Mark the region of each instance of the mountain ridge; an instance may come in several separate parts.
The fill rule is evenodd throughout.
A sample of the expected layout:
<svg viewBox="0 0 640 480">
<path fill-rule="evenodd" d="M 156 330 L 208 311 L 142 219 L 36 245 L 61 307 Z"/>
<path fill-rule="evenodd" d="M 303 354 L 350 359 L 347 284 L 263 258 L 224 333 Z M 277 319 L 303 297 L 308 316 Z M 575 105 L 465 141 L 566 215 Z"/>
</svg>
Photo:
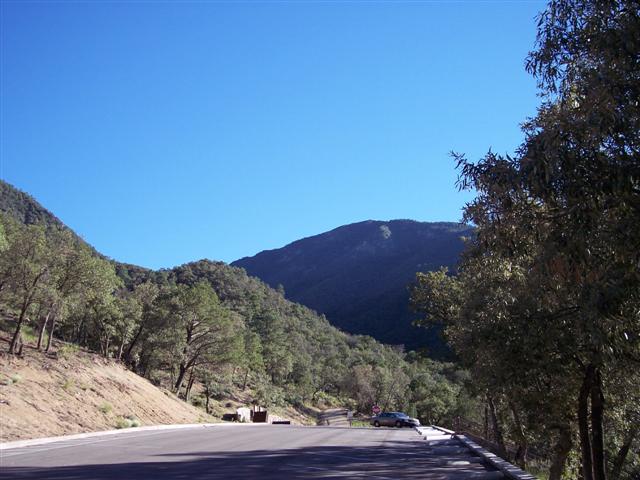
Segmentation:
<svg viewBox="0 0 640 480">
<path fill-rule="evenodd" d="M 282 285 L 288 298 L 326 315 L 332 324 L 350 333 L 371 335 L 384 343 L 401 344 L 412 350 L 427 346 L 435 356 L 447 355 L 446 349 L 436 330 L 426 331 L 410 325 L 418 317 L 409 310 L 409 295 L 408 288 L 418 271 L 434 270 L 444 266 L 454 270 L 463 247 L 462 237 L 471 236 L 474 228 L 464 224 L 452 222 L 425 222 L 404 219 L 386 221 L 368 220 L 338 227 L 329 231 L 294 241 L 278 249 L 267 250 L 235 261 L 230 264 L 244 268 L 249 275 L 256 276 L 274 288 Z"/>
<path fill-rule="evenodd" d="M 417 224 L 442 225 L 466 225 L 458 222 L 440 221 L 423 221 L 406 218 L 400 218 L 396 219 L 382 220 L 368 219 L 338 226 L 321 233 L 309 235 L 292 241 L 281 247 L 271 248 L 262 250 L 252 255 L 247 255 L 228 263 L 230 264 L 243 261 L 261 254 L 280 250 L 287 247 L 292 246 L 304 241 L 318 237 L 331 232 L 338 231 L 347 227 L 364 224 L 377 223 L 403 222 Z"/>
<path fill-rule="evenodd" d="M 463 245 L 459 238 L 472 234 L 472 227 L 454 222 L 424 222 L 408 219 L 396 219 L 385 221 L 370 219 L 336 227 L 328 231 L 296 240 L 280 248 L 262 251 L 251 257 L 244 257 L 229 264 L 215 261 L 211 264 L 223 263 L 228 268 L 241 268 L 250 276 L 255 277 L 276 290 L 282 285 L 287 298 L 327 317 L 331 324 L 348 333 L 371 336 L 387 344 L 402 344 L 408 349 L 426 349 L 431 356 L 443 358 L 448 357 L 448 352 L 436 329 L 427 330 L 410 325 L 418 316 L 409 310 L 409 287 L 417 271 L 435 270 L 444 265 L 453 271 Z M 64 228 L 69 230 L 99 257 L 106 258 L 38 202 L 35 198 L 0 180 L 0 211 L 10 215 L 23 223 L 44 225 L 48 228 Z M 158 282 L 165 282 L 184 265 L 158 270 L 112 260 L 119 277 L 128 285 L 139 284 L 150 278 Z M 201 261 L 192 261 L 185 265 L 194 265 Z"/>
</svg>

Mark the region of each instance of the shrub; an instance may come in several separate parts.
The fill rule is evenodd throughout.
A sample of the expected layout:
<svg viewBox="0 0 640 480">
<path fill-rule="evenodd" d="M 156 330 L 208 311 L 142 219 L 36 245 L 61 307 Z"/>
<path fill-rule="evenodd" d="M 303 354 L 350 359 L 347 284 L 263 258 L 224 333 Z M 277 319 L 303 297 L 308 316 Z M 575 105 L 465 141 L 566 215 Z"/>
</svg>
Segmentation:
<svg viewBox="0 0 640 480">
<path fill-rule="evenodd" d="M 22 377 L 18 374 L 14 374 L 9 377 L 3 380 L 2 383 L 3 385 L 8 386 L 18 383 L 22 380 Z"/>
<path fill-rule="evenodd" d="M 130 422 L 130 427 L 139 427 L 141 424 L 140 420 L 134 415 L 130 414 L 123 417 Z"/>
<path fill-rule="evenodd" d="M 118 417 L 116 421 L 115 428 L 118 429 L 130 428 L 131 427 L 133 423 L 130 419 L 123 417 Z"/>
<path fill-rule="evenodd" d="M 353 428 L 354 427 L 369 427 L 371 426 L 369 422 L 367 421 L 362 420 L 358 420 L 354 419 L 351 424 Z"/>
<path fill-rule="evenodd" d="M 59 357 L 66 360 L 67 359 L 72 356 L 73 356 L 79 351 L 79 347 L 75 345 L 71 344 L 65 344 L 58 349 L 57 352 L 58 357 Z"/>
<path fill-rule="evenodd" d="M 66 391 L 68 391 L 75 387 L 75 383 L 74 379 L 70 378 L 65 378 L 65 380 L 62 385 L 62 388 Z"/>
<path fill-rule="evenodd" d="M 103 402 L 99 407 L 100 412 L 104 414 L 106 414 L 110 413 L 112 409 L 112 405 L 111 404 L 107 402 Z"/>
<path fill-rule="evenodd" d="M 302 396 L 298 393 L 294 392 L 289 393 L 285 394 L 285 402 L 290 404 L 296 407 L 300 407 L 304 406 L 304 400 Z"/>
<path fill-rule="evenodd" d="M 38 336 L 33 328 L 29 326 L 26 325 L 22 328 L 21 333 L 22 339 L 24 343 L 28 343 L 32 344 L 36 343 Z"/>
</svg>

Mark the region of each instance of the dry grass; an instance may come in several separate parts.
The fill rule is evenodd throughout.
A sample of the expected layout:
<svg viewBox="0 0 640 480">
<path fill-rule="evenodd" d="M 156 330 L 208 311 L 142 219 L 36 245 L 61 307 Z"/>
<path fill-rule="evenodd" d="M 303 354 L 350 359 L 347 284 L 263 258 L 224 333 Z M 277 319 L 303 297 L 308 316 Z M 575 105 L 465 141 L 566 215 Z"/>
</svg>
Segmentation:
<svg viewBox="0 0 640 480">
<path fill-rule="evenodd" d="M 65 352 L 63 356 L 51 357 L 30 348 L 25 348 L 21 358 L 0 354 L 0 441 L 7 441 L 112 429 L 122 424 L 121 418 L 135 418 L 142 425 L 213 422 L 217 421 L 214 417 L 206 415 L 204 411 L 182 401 L 166 390 L 162 390 L 113 361 L 84 351 Z"/>
<path fill-rule="evenodd" d="M 183 401 L 167 390 L 159 388 L 117 362 L 83 350 L 76 345 L 62 344 L 52 356 L 38 351 L 31 345 L 25 346 L 22 357 L 6 355 L 8 336 L 0 329 L 0 442 L 149 425 L 212 422 L 219 422 L 224 413 L 235 413 L 237 407 L 248 407 L 253 404 L 252 391 L 233 388 L 230 398 L 210 401 L 210 415 L 205 414 L 203 398 L 200 408 Z M 269 409 L 270 419 L 286 419 L 300 425 L 315 425 L 321 409 L 313 407 L 273 407 Z M 193 392 L 194 397 L 202 394 L 202 387 L 196 383 Z"/>
</svg>

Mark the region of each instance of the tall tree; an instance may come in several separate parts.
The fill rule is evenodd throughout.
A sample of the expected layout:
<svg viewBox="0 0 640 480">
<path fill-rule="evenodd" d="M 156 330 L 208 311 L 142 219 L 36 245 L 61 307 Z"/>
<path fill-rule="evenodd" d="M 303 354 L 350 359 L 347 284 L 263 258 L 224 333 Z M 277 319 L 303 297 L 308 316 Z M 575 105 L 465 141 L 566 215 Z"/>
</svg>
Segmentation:
<svg viewBox="0 0 640 480">
<path fill-rule="evenodd" d="M 528 69 L 538 78 L 542 93 L 549 99 L 541 108 L 537 117 L 526 126 L 527 139 L 521 151 L 520 184 L 536 199 L 545 203 L 553 214 L 547 250 L 554 251 L 564 259 L 577 291 L 580 308 L 578 334 L 583 347 L 578 360 L 582 365 L 583 385 L 580 407 L 583 471 L 584 478 L 601 480 L 606 477 L 604 420 L 605 412 L 603 373 L 609 366 L 620 367 L 628 361 L 638 361 L 638 343 L 628 339 L 640 336 L 640 321 L 637 311 L 640 293 L 640 124 L 640 65 L 637 58 L 640 47 L 640 6 L 637 1 L 605 0 L 567 0 L 551 2 L 540 20 L 537 49 L 529 56 Z M 587 416 L 585 396 L 590 402 L 590 431 L 584 420 Z"/>
<path fill-rule="evenodd" d="M 9 353 L 17 353 L 21 337 L 22 327 L 29 319 L 31 309 L 34 307 L 39 295 L 52 283 L 54 257 L 48 244 L 44 228 L 37 226 L 23 226 L 3 218 L 3 222 L 7 228 L 7 245 L 0 258 L 0 289 L 5 307 L 16 312 L 16 325 L 9 346 Z"/>
<path fill-rule="evenodd" d="M 455 293 L 459 306 L 445 295 L 452 282 L 433 276 L 426 279 L 420 304 L 428 314 L 450 321 L 449 334 L 462 356 L 497 373 L 493 379 L 480 375 L 487 387 L 515 399 L 517 393 L 524 410 L 542 412 L 548 427 L 558 429 L 558 455 L 566 457 L 570 427 L 578 430 L 584 480 L 604 480 L 607 474 L 606 453 L 607 447 L 608 385 L 637 367 L 640 357 L 640 158 L 640 130 L 639 126 L 640 68 L 636 55 L 640 48 L 640 25 L 638 1 L 602 0 L 552 0 L 539 20 L 537 47 L 529 56 L 528 68 L 538 80 L 544 102 L 535 117 L 525 124 L 525 141 L 514 158 L 491 154 L 474 164 L 457 155 L 461 175 L 460 186 L 477 192 L 477 198 L 466 207 L 465 219 L 477 226 L 477 232 L 462 263 Z M 554 402 L 542 401 L 537 381 L 549 391 Z M 561 475 L 560 461 L 552 474 Z M 557 379 L 562 379 L 563 391 L 558 388 Z"/>
<path fill-rule="evenodd" d="M 236 352 L 241 340 L 242 326 L 235 316 L 219 304 L 217 296 L 209 284 L 205 282 L 200 282 L 191 287 L 183 285 L 178 286 L 171 301 L 170 312 L 175 321 L 174 326 L 178 337 L 177 351 L 179 351 L 178 373 L 174 386 L 174 390 L 179 393 L 188 372 L 197 367 L 228 361 L 231 356 Z"/>
</svg>

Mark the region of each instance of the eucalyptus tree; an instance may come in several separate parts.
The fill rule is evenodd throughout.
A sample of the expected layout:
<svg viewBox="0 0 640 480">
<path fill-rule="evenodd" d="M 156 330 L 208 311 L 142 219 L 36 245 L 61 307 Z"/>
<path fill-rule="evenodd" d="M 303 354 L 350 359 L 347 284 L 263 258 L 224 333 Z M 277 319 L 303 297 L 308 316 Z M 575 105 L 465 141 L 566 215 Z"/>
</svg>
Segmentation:
<svg viewBox="0 0 640 480">
<path fill-rule="evenodd" d="M 601 480 L 606 477 L 605 451 L 606 443 L 604 427 L 606 412 L 604 373 L 622 375 L 629 367 L 637 369 L 640 358 L 640 268 L 640 104 L 640 65 L 637 60 L 640 49 L 640 6 L 637 1 L 590 0 L 551 1 L 540 21 L 537 48 L 529 57 L 528 68 L 536 77 L 546 101 L 535 118 L 526 125 L 527 139 L 520 152 L 519 183 L 533 198 L 547 206 L 550 212 L 548 249 L 563 259 L 567 280 L 578 295 L 577 302 L 580 308 L 574 330 L 582 347 L 575 360 L 583 373 L 578 413 L 584 478 Z"/>
<path fill-rule="evenodd" d="M 524 125 L 525 141 L 514 158 L 491 154 L 474 164 L 457 155 L 461 175 L 460 186 L 477 192 L 477 197 L 465 208 L 465 219 L 478 227 L 462 262 L 458 280 L 435 275 L 423 277 L 422 295 L 416 295 L 417 304 L 434 319 L 448 322 L 447 335 L 467 364 L 475 367 L 476 377 L 487 389 L 518 400 L 517 408 L 542 414 L 544 427 L 558 430 L 557 458 L 551 477 L 559 479 L 575 428 L 578 432 L 583 479 L 603 480 L 607 474 L 605 453 L 615 438 L 615 429 L 607 442 L 604 425 L 625 429 L 636 417 L 629 416 L 617 426 L 606 418 L 629 409 L 607 406 L 615 393 L 610 387 L 625 378 L 640 363 L 640 202 L 640 131 L 639 124 L 640 72 L 636 54 L 640 49 L 640 25 L 637 1 L 591 0 L 553 0 L 539 19 L 537 45 L 528 58 L 528 69 L 538 80 L 544 100 L 536 116 Z M 631 389 L 640 389 L 635 376 Z"/>
</svg>

